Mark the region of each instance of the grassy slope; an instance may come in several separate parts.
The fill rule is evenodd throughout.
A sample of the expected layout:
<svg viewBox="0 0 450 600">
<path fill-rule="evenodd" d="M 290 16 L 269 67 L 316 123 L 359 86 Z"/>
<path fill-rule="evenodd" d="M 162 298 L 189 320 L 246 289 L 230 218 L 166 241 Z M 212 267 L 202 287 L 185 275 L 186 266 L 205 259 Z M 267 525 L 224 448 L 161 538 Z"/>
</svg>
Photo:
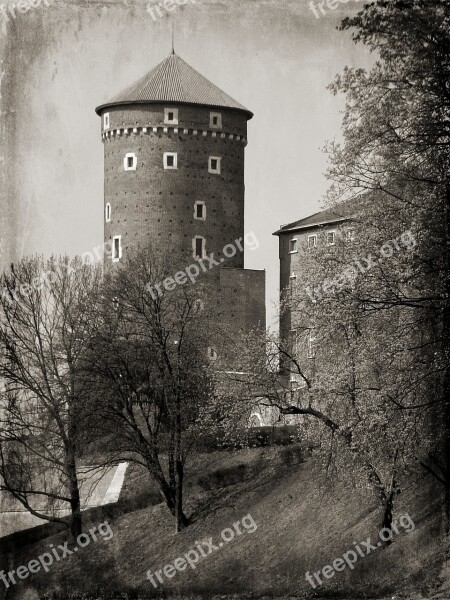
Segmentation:
<svg viewBox="0 0 450 600">
<path fill-rule="evenodd" d="M 146 579 L 146 571 L 161 569 L 195 546 L 195 542 L 211 537 L 217 542 L 223 529 L 250 513 L 259 528 L 253 534 L 245 533 L 198 563 L 197 569 L 177 573 L 163 588 L 167 591 L 182 594 L 237 594 L 309 597 L 339 597 L 344 598 L 393 596 L 414 599 L 434 596 L 431 588 L 438 586 L 443 554 L 440 519 L 441 499 L 439 491 L 425 478 L 402 493 L 398 500 L 396 514 L 409 513 L 416 525 L 414 533 L 400 533 L 391 546 L 359 561 L 354 570 L 347 569 L 337 575 L 315 592 L 305 580 L 305 571 L 317 571 L 369 536 L 375 540 L 381 513 L 370 491 L 359 491 L 340 483 L 331 492 L 320 485 L 319 470 L 313 458 L 301 464 L 289 449 L 272 448 L 207 454 L 196 458 L 187 477 L 187 503 L 194 522 L 178 536 L 173 535 L 173 523 L 163 505 L 150 506 L 123 515 L 111 522 L 115 537 L 108 541 L 101 540 L 59 563 L 55 563 L 49 572 L 26 582 L 48 591 L 54 590 L 58 597 L 67 597 L 66 589 L 101 590 L 104 596 L 126 589 L 139 590 L 139 597 L 149 597 L 154 589 Z M 155 498 L 145 475 L 132 468 L 127 475 L 124 496 L 131 501 L 136 494 Z M 29 547 L 9 565 L 17 567 L 45 551 L 48 543 L 62 543 L 61 535 Z"/>
</svg>

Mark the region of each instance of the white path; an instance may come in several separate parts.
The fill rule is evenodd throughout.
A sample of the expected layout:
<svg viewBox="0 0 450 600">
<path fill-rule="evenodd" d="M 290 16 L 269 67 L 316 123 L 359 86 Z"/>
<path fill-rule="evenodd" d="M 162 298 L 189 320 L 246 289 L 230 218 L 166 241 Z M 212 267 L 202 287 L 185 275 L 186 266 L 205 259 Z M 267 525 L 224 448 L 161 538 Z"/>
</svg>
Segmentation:
<svg viewBox="0 0 450 600">
<path fill-rule="evenodd" d="M 128 462 L 123 462 L 125 463 L 120 463 L 116 471 L 108 489 L 102 502 L 101 501 L 101 505 L 104 505 L 117 502 L 119 498 L 122 487 L 124 481 L 126 470 L 128 466 Z"/>
<path fill-rule="evenodd" d="M 127 467 L 129 463 L 124 462 L 115 467 L 109 467 L 102 473 L 100 468 L 98 471 L 93 467 L 84 466 L 79 469 L 80 481 L 80 486 L 82 494 L 82 509 L 83 511 L 93 507 L 114 503 L 118 501 L 123 484 Z M 0 538 L 15 532 L 28 529 L 47 522 L 32 515 L 18 505 L 8 510 L 0 510 Z M 66 508 L 55 511 L 58 515 L 63 516 L 70 513 Z M 109 486 L 108 481 L 111 476 Z M 111 478 L 112 472 L 115 473 Z"/>
</svg>

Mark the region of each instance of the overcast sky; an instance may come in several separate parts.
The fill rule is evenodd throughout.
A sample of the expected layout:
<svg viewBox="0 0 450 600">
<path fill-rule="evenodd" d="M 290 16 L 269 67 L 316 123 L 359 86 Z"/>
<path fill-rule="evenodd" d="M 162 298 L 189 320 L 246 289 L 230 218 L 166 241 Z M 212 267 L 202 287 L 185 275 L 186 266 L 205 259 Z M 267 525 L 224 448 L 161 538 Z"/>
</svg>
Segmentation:
<svg viewBox="0 0 450 600">
<path fill-rule="evenodd" d="M 281 225 L 320 210 L 328 183 L 324 176 L 326 158 L 321 151 L 326 141 L 340 137 L 343 99 L 333 97 L 325 88 L 345 65 L 368 67 L 373 59 L 362 48 L 353 44 L 348 33 L 338 32 L 335 28 L 344 16 L 361 8 L 362 2 L 351 0 L 317 19 L 305 0 L 284 1 L 258 0 L 207 2 L 188 0 L 185 5 L 154 21 L 146 9 L 147 1 L 59 3 L 55 0 L 48 9 L 45 5 L 16 16 L 13 53 L 18 123 L 16 135 L 20 160 L 21 253 L 80 253 L 88 251 L 103 242 L 103 149 L 100 137 L 100 121 L 93 109 L 140 77 L 168 55 L 171 48 L 171 19 L 175 22 L 175 51 L 189 64 L 256 114 L 249 124 L 246 154 L 246 196 L 245 229 L 256 234 L 260 242 L 260 249 L 247 254 L 245 267 L 267 269 L 268 326 L 275 321 L 279 270 L 277 238 L 271 235 Z"/>
</svg>

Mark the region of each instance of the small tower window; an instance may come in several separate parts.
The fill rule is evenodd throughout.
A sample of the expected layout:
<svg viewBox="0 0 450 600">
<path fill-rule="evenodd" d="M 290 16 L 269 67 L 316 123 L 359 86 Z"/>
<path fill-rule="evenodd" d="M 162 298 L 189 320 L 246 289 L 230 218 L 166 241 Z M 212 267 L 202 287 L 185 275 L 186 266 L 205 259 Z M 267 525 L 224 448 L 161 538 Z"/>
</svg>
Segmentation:
<svg viewBox="0 0 450 600">
<path fill-rule="evenodd" d="M 330 231 L 328 232 L 327 233 L 327 245 L 335 245 L 335 240 L 336 236 L 335 231 Z"/>
<path fill-rule="evenodd" d="M 122 255 L 121 236 L 119 235 L 113 237 L 112 259 L 113 262 L 117 262 L 121 259 Z"/>
<path fill-rule="evenodd" d="M 110 222 L 111 220 L 111 204 L 109 203 L 107 203 L 105 207 L 105 218 L 106 222 Z"/>
<path fill-rule="evenodd" d="M 351 242 L 355 240 L 355 230 L 353 229 L 348 229 L 346 232 L 346 240 L 347 242 Z"/>
<path fill-rule="evenodd" d="M 289 241 L 289 253 L 297 253 L 298 251 L 297 244 L 298 242 L 297 238 L 294 238 Z"/>
<path fill-rule="evenodd" d="M 206 239 L 200 236 L 197 236 L 193 238 L 193 257 L 196 259 L 200 259 L 205 257 L 206 253 Z"/>
<path fill-rule="evenodd" d="M 208 172 L 214 174 L 220 174 L 221 172 L 221 158 L 219 157 L 210 156 L 209 159 L 208 168 Z"/>
<path fill-rule="evenodd" d="M 137 167 L 137 157 L 135 153 L 127 153 L 124 159 L 124 170 L 127 171 L 135 171 Z"/>
<path fill-rule="evenodd" d="M 103 116 L 103 126 L 105 130 L 109 128 L 110 126 L 110 113 L 105 113 Z"/>
<path fill-rule="evenodd" d="M 171 153 L 168 152 L 164 153 L 163 158 L 164 169 L 177 169 L 177 153 Z"/>
<path fill-rule="evenodd" d="M 176 108 L 165 108 L 164 111 L 164 124 L 178 124 L 178 109 Z"/>
<path fill-rule="evenodd" d="M 209 360 L 214 361 L 216 361 L 218 357 L 218 355 L 216 349 L 213 347 L 208 347 L 208 356 Z"/>
<path fill-rule="evenodd" d="M 222 126 L 222 117 L 221 113 L 214 112 L 210 112 L 210 127 L 213 128 L 221 128 Z"/>
<path fill-rule="evenodd" d="M 313 248 L 317 247 L 317 235 L 309 235 L 308 238 L 308 246 L 309 248 Z"/>
<path fill-rule="evenodd" d="M 206 219 L 206 206 L 205 202 L 201 201 L 196 201 L 194 207 L 194 219 L 199 220 L 205 221 Z"/>
</svg>

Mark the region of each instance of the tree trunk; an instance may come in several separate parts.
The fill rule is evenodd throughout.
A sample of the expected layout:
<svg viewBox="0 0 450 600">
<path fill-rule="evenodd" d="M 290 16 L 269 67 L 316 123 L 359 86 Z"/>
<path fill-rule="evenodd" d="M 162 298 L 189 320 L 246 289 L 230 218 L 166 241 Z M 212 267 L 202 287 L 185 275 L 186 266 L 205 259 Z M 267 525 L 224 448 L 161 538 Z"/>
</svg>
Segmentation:
<svg viewBox="0 0 450 600">
<path fill-rule="evenodd" d="M 178 533 L 188 524 L 188 520 L 183 511 L 183 494 L 184 472 L 184 467 L 182 457 L 182 433 L 181 410 L 181 403 L 178 397 L 177 402 L 177 408 L 175 420 L 175 467 L 176 480 L 175 497 L 175 522 L 176 520 L 175 532 Z"/>
<path fill-rule="evenodd" d="M 443 386 L 443 413 L 444 437 L 443 441 L 444 469 L 445 484 L 444 488 L 445 498 L 445 509 L 446 531 L 448 536 L 450 532 L 450 432 L 450 400 L 449 396 L 450 390 L 450 179 L 447 174 L 446 189 L 446 292 L 446 296 L 443 314 L 443 332 L 445 371 Z"/>
<path fill-rule="evenodd" d="M 169 484 L 175 495 L 176 485 L 175 461 L 175 433 L 172 429 L 170 437 L 170 446 L 168 454 L 169 470 Z"/>
<path fill-rule="evenodd" d="M 176 473 L 177 479 L 176 486 L 175 505 L 176 533 L 178 533 L 188 525 L 189 521 L 183 511 L 183 493 L 184 471 L 184 467 L 182 461 L 179 459 L 177 459 L 176 464 Z"/>
<path fill-rule="evenodd" d="M 74 544 L 78 537 L 82 532 L 82 521 L 80 509 L 79 510 L 80 505 L 78 502 L 78 509 L 72 507 L 71 533 L 73 538 Z"/>
<path fill-rule="evenodd" d="M 79 488 L 76 469 L 76 463 L 74 454 L 72 451 L 69 455 L 67 463 L 67 471 L 69 479 L 70 491 L 71 521 L 71 533 L 75 544 L 77 538 L 82 532 L 82 527 L 81 506 Z"/>
<path fill-rule="evenodd" d="M 175 496 L 174 489 L 168 484 L 163 472 L 158 462 L 156 465 L 155 462 L 147 458 L 147 467 L 150 474 L 153 479 L 157 484 L 159 488 L 160 493 L 163 499 L 170 511 L 172 515 L 175 515 Z"/>
<path fill-rule="evenodd" d="M 445 525 L 446 535 L 450 536 L 450 452 L 450 400 L 448 394 L 450 394 L 449 375 L 449 369 L 447 366 L 444 381 L 444 409 L 443 422 L 444 420 L 443 458 L 444 492 Z M 450 548 L 448 552 L 450 556 Z"/>
<path fill-rule="evenodd" d="M 381 526 L 382 529 L 385 528 L 390 530 L 392 535 L 393 506 L 394 502 L 394 498 L 395 492 L 391 491 L 390 493 L 385 495 L 384 504 L 384 511 L 383 518 Z M 383 542 L 386 547 L 392 543 L 392 539 Z"/>
</svg>

